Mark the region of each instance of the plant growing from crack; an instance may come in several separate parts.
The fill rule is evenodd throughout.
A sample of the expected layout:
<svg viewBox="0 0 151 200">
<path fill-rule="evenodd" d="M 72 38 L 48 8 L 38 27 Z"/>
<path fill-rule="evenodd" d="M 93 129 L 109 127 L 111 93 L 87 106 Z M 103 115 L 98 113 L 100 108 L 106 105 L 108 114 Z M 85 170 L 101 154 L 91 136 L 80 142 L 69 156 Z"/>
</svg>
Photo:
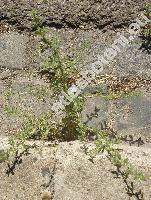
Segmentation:
<svg viewBox="0 0 151 200">
<path fill-rule="evenodd" d="M 78 96 L 76 100 L 66 107 L 66 111 L 67 115 L 63 118 L 62 123 L 59 124 L 52 119 L 52 113 L 46 113 L 38 118 L 38 119 L 31 113 L 24 116 L 26 122 L 21 131 L 9 140 L 9 144 L 10 148 L 6 152 L 2 151 L 0 155 L 0 160 L 2 161 L 14 154 L 15 156 L 15 152 L 20 150 L 26 148 L 26 141 L 30 139 L 48 139 L 55 140 L 56 138 L 60 140 L 72 140 L 80 138 L 84 138 L 84 131 L 81 131 L 85 128 L 80 119 L 80 114 L 84 100 L 84 96 Z M 39 70 L 38 73 L 48 78 L 50 84 L 50 88 L 54 91 L 54 98 L 58 96 L 58 95 L 62 90 L 67 91 L 71 84 L 73 80 L 72 74 L 77 72 L 75 65 L 75 61 L 61 55 L 60 51 L 59 38 L 55 37 L 48 39 L 46 35 L 48 33 L 44 27 L 39 27 L 41 26 L 41 22 L 39 18 L 37 18 L 37 12 L 33 11 L 34 21 L 34 28 L 37 35 L 42 39 L 38 47 L 39 53 L 41 54 L 47 50 L 51 48 L 51 52 L 47 59 Z M 8 115 L 13 114 L 17 114 L 15 108 L 11 106 L 10 109 L 6 103 L 5 111 Z M 49 91 L 39 90 L 35 92 L 39 94 L 37 95 L 42 95 Z M 6 100 L 15 93 L 11 91 L 6 94 Z"/>
</svg>

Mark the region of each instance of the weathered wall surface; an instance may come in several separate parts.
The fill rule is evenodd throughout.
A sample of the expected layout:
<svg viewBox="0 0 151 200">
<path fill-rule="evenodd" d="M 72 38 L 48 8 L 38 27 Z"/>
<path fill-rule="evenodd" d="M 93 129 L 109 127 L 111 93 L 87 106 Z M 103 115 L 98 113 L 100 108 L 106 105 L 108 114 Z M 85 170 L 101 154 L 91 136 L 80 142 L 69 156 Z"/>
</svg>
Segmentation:
<svg viewBox="0 0 151 200">
<path fill-rule="evenodd" d="M 36 7 L 38 9 L 43 21 L 43 25 L 48 26 L 50 37 L 54 35 L 58 34 L 61 40 L 61 50 L 71 58 L 79 54 L 83 56 L 81 61 L 77 67 L 82 70 L 84 66 L 87 67 L 96 60 L 97 55 L 102 55 L 106 47 L 110 46 L 118 37 L 117 32 L 126 32 L 129 23 L 135 19 L 143 9 L 146 1 L 133 0 L 129 1 L 98 1 L 94 0 L 90 1 L 82 0 L 84 1 L 50 1 L 44 5 L 41 1 L 10 1 L 0 0 L 0 106 L 0 150 L 7 148 L 6 140 L 18 131 L 22 122 L 22 116 L 7 115 L 6 110 L 7 96 L 11 88 L 13 92 L 10 96 L 9 101 L 10 105 L 35 113 L 37 116 L 51 109 L 52 101 L 51 94 L 46 92 L 45 95 L 39 96 L 37 88 L 45 89 L 49 88 L 49 84 L 39 76 L 32 72 L 39 67 L 41 62 L 37 57 L 35 50 L 35 42 L 37 38 L 33 36 L 31 14 L 32 9 Z M 14 171 L 14 175 L 6 173 L 9 169 L 7 164 L 13 165 L 12 157 L 8 163 L 1 163 L 0 164 L 0 199 L 9 200 L 18 200 L 22 199 L 29 200 L 40 200 L 44 190 L 50 191 L 50 197 L 42 200 L 50 200 L 52 196 L 54 200 L 73 200 L 128 199 L 135 200 L 135 196 L 130 197 L 127 193 L 126 187 L 121 178 L 115 179 L 111 172 L 115 169 L 103 155 L 99 156 L 93 164 L 84 153 L 84 146 L 78 142 L 73 142 L 69 143 L 65 142 L 60 144 L 57 148 L 50 147 L 51 145 L 44 144 L 33 149 L 28 155 L 22 155 L 22 162 L 15 165 Z M 135 166 L 142 170 L 150 177 L 151 173 L 150 155 L 151 131 L 151 97 L 150 92 L 151 64 L 150 65 L 151 57 L 149 47 L 144 46 L 143 40 L 139 37 L 118 55 L 115 60 L 103 68 L 102 74 L 105 77 L 115 77 L 120 79 L 124 77 L 134 80 L 138 77 L 145 80 L 141 86 L 137 89 L 142 91 L 142 95 L 126 99 L 107 101 L 99 97 L 93 96 L 86 101 L 82 114 L 83 121 L 91 125 L 101 128 L 107 123 L 119 134 L 127 135 L 126 142 L 122 147 L 124 155 L 131 159 Z M 142 183 L 136 183 L 135 193 L 141 188 L 143 189 L 145 200 L 151 199 L 150 189 L 150 178 Z M 102 80 L 99 80 L 96 84 L 89 87 L 85 91 L 95 92 Z M 95 117 L 90 118 L 97 108 L 99 110 Z M 86 42 L 91 46 L 82 49 Z M 102 86 L 107 87 L 108 82 L 104 82 Z M 20 100 L 19 92 L 23 100 Z M 137 147 L 139 141 L 141 146 Z"/>
</svg>

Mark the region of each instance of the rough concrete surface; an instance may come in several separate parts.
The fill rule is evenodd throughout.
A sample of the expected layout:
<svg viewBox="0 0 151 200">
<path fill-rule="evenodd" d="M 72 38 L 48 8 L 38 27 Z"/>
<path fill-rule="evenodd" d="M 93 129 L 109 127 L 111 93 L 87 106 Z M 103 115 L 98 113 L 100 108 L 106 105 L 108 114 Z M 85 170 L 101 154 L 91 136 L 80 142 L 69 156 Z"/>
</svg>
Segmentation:
<svg viewBox="0 0 151 200">
<path fill-rule="evenodd" d="M 65 200 L 70 199 L 79 200 L 83 199 L 88 200 L 99 200 L 124 199 L 128 200 L 130 197 L 126 194 L 125 187 L 122 179 L 118 179 L 114 178 L 114 175 L 110 172 L 115 170 L 114 168 L 107 159 L 105 155 L 101 155 L 96 158 L 93 163 L 89 160 L 89 156 L 86 156 L 84 152 L 84 146 L 78 142 L 71 143 L 62 143 L 60 144 L 56 153 L 57 164 L 56 167 L 56 172 L 54 176 L 55 189 L 54 200 Z M 131 159 L 131 162 L 135 163 L 137 167 L 141 169 L 148 174 L 146 176 L 150 176 L 151 165 L 150 160 L 151 153 L 150 148 L 146 149 L 126 146 L 122 148 L 126 156 Z M 148 182 L 141 183 L 137 185 L 136 190 L 138 189 L 141 184 L 145 191 L 144 195 L 144 199 L 150 199 L 151 195 L 150 188 L 151 180 L 146 181 Z M 136 199 L 133 196 L 132 199 Z M 137 154 L 137 160 L 136 156 Z"/>
<path fill-rule="evenodd" d="M 42 17 L 43 23 L 50 25 L 48 26 L 53 26 L 57 28 L 66 27 L 76 28 L 80 26 L 86 26 L 90 27 L 92 26 L 100 28 L 100 29 L 108 25 L 120 26 L 128 23 L 136 17 L 138 12 L 142 11 L 145 3 L 150 2 L 145 0 L 134 1 L 136 0 L 128 1 L 98 1 L 94 0 L 90 1 L 89 0 L 75 1 L 72 0 L 68 1 L 52 0 L 54 1 L 45 1 L 45 3 L 42 1 L 33 1 L 35 0 L 30 1 L 26 0 L 22 1 L 17 0 L 13 1 L 5 0 L 1 0 L 1 20 L 8 21 L 13 24 L 17 26 L 21 29 L 29 28 L 30 29 L 32 25 L 31 18 L 31 12 L 33 8 L 37 8 L 39 13 Z"/>
<path fill-rule="evenodd" d="M 128 189 L 123 180 L 122 177 L 116 178 L 116 175 L 113 173 L 116 169 L 107 158 L 105 154 L 101 154 L 96 157 L 92 163 L 89 156 L 85 154 L 85 148 L 91 149 L 91 143 L 81 143 L 76 141 L 71 143 L 65 142 L 61 143 L 56 147 L 51 147 L 49 143 L 44 144 L 37 142 L 30 142 L 30 146 L 36 144 L 36 148 L 29 149 L 28 153 L 18 157 L 16 164 L 13 159 L 8 162 L 1 164 L 0 173 L 1 184 L 0 185 L 1 199 L 8 200 L 22 199 L 29 200 L 40 200 L 44 193 L 44 191 L 48 191 L 50 195 L 49 196 L 56 200 L 83 200 L 81 199 L 90 200 L 94 199 L 97 200 L 102 200 L 111 199 L 109 200 L 120 199 L 133 200 L 138 199 L 133 195 L 130 197 L 127 193 Z M 144 199 L 149 200 L 151 196 L 150 186 L 151 182 L 151 152 L 151 148 L 143 147 L 131 147 L 128 145 L 122 145 L 117 147 L 121 149 L 124 157 L 128 158 L 135 167 L 143 172 L 147 178 L 146 181 L 138 182 L 140 181 L 134 181 L 134 193 L 138 193 L 140 188 L 144 195 Z M 3 138 L 3 149 L 8 148 L 7 144 L 7 140 Z"/>
<path fill-rule="evenodd" d="M 22 152 L 22 151 L 16 156 L 16 160 L 15 158 L 10 159 L 8 162 L 4 163 L 0 163 L 0 181 L 1 179 L 0 188 L 0 199 L 5 200 L 19 200 L 23 199 L 28 200 L 34 199 L 32 200 L 41 200 L 44 191 L 49 191 L 51 197 L 51 193 L 53 193 L 53 176 L 55 165 L 55 148 L 48 148 L 45 143 L 45 145 L 41 144 L 40 146 L 38 143 L 37 148 L 33 149 L 31 149 L 27 152 Z M 1 138 L 4 142 L 3 141 L 3 146 L 1 142 L 1 147 L 6 150 L 8 148 L 7 143 L 7 139 Z"/>
</svg>

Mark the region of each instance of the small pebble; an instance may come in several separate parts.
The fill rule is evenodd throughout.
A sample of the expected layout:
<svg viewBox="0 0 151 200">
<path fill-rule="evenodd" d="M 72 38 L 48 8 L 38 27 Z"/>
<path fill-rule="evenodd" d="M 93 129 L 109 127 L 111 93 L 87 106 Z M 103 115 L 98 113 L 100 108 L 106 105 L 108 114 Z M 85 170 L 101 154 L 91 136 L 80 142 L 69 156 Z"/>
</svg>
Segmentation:
<svg viewBox="0 0 151 200">
<path fill-rule="evenodd" d="M 42 196 L 42 200 L 51 200 L 51 196 L 50 192 L 46 191 L 44 192 L 43 192 Z"/>
</svg>

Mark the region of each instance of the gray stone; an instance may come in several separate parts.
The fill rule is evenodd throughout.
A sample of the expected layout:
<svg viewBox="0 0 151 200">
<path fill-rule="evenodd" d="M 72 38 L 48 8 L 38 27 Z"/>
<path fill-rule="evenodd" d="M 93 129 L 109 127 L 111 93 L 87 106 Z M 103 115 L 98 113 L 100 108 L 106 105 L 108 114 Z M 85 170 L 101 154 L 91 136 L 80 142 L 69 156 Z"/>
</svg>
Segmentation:
<svg viewBox="0 0 151 200">
<path fill-rule="evenodd" d="M 124 49 L 123 49 L 122 53 L 119 53 L 116 58 L 114 62 L 113 60 L 113 65 L 117 65 L 116 69 L 118 76 L 123 77 L 127 77 L 131 76 L 135 77 L 139 76 L 147 79 L 148 77 L 150 80 L 151 76 L 151 54 L 148 53 L 146 49 L 142 47 L 143 43 L 143 41 L 138 37 Z"/>
<path fill-rule="evenodd" d="M 98 128 L 102 128 L 104 127 L 104 123 L 107 121 L 108 115 L 108 102 L 101 98 L 102 97 L 96 96 L 97 97 L 93 96 L 95 97 L 88 98 L 85 103 L 83 109 L 82 114 L 81 112 L 82 118 L 82 122 L 88 125 L 88 126 L 92 126 Z"/>
<path fill-rule="evenodd" d="M 27 48 L 29 40 L 28 36 L 24 34 L 20 34 L 16 32 L 8 32 L 0 35 L 0 66 L 1 68 L 16 69 L 21 69 L 27 67 L 28 67 L 30 59 L 30 49 L 27 50 Z"/>
<path fill-rule="evenodd" d="M 150 127 L 151 119 L 151 100 L 150 93 L 144 93 L 143 96 L 139 96 L 137 97 L 135 96 L 131 98 L 119 100 L 116 103 L 115 119 L 116 123 L 116 128 L 118 131 L 118 133 L 122 133 L 124 135 L 133 135 L 133 137 L 138 139 L 140 136 L 144 141 L 145 143 L 151 141 L 151 125 Z"/>
</svg>

